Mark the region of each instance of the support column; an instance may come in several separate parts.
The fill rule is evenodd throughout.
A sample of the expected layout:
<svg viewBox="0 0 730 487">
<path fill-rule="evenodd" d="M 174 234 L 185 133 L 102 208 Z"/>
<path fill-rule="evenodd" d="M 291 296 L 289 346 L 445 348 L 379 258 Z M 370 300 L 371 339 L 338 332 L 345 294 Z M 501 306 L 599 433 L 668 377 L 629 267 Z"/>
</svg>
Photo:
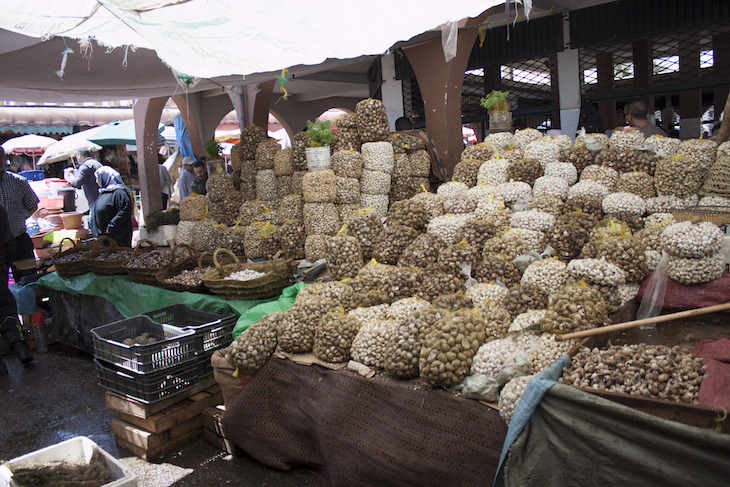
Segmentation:
<svg viewBox="0 0 730 487">
<path fill-rule="evenodd" d="M 701 106 L 701 90 L 680 91 L 679 96 L 680 130 L 680 138 L 698 138 L 701 134 Z M 689 35 L 680 37 L 679 44 L 679 52 L 680 78 L 698 77 L 700 72 L 700 54 L 698 37 L 693 35 Z"/>
<path fill-rule="evenodd" d="M 257 125 L 264 128 L 265 131 L 268 132 L 268 121 L 270 106 L 273 90 L 276 81 L 275 79 L 257 84 L 257 92 L 254 96 L 252 122 Z M 251 102 L 251 96 L 247 99 Z"/>
<path fill-rule="evenodd" d="M 730 76 L 730 34 L 719 34 L 712 37 L 712 41 L 714 64 L 712 68 L 714 77 Z M 722 112 L 729 94 L 730 94 L 730 86 L 722 86 L 713 89 L 714 117 L 714 121 L 718 121 Z"/>
<path fill-rule="evenodd" d="M 461 127 L 461 93 L 465 72 L 473 46 L 478 34 L 478 28 L 470 28 L 459 31 L 457 45 L 457 55 L 447 63 L 445 61 L 440 37 L 403 49 L 417 77 L 425 108 L 426 127 L 449 174 L 452 174 L 455 166 L 459 161 L 463 146 Z M 467 27 L 477 25 L 487 18 L 493 9 L 489 9 L 476 18 L 469 18 L 466 23 Z"/>
<path fill-rule="evenodd" d="M 579 49 L 568 49 L 557 53 L 557 69 L 558 87 L 560 111 L 560 125 L 562 133 L 571 137 L 575 141 L 576 132 L 579 128 L 580 109 L 581 105 Z"/>
<path fill-rule="evenodd" d="M 402 82 L 403 81 L 396 79 L 394 53 L 389 54 L 391 55 L 380 56 L 382 75 L 382 81 L 381 90 L 383 103 L 386 109 L 391 132 L 395 130 L 395 121 L 404 115 Z"/>
<path fill-rule="evenodd" d="M 157 129 L 160 122 L 162 112 L 168 97 L 153 98 L 139 99 L 135 102 L 133 109 L 135 124 L 138 170 L 142 210 L 143 215 L 153 210 L 162 208 L 161 191 L 158 162 L 158 133 Z"/>
<path fill-rule="evenodd" d="M 240 130 L 255 124 L 263 128 L 268 132 L 268 119 L 270 108 L 270 104 L 274 87 L 277 81 L 276 79 L 251 85 L 235 87 L 235 91 L 227 91 L 227 92 L 236 111 Z"/>
<path fill-rule="evenodd" d="M 196 157 L 200 157 L 204 155 L 203 144 L 200 129 L 197 124 L 195 115 L 185 96 L 181 95 L 175 95 L 171 97 L 180 110 L 180 114 L 185 124 L 190 140 L 193 153 Z"/>
<path fill-rule="evenodd" d="M 548 66 L 550 74 L 550 103 L 554 106 L 560 106 L 560 100 L 559 87 L 560 85 L 558 73 L 558 63 L 556 55 L 548 55 Z M 551 129 L 561 130 L 561 115 L 559 107 L 558 110 L 554 111 L 550 114 L 551 125 Z"/>
<path fill-rule="evenodd" d="M 601 53 L 596 54 L 597 74 L 598 79 L 597 83 L 599 91 L 604 92 L 609 92 L 614 90 L 614 76 L 613 53 L 607 52 Z M 612 100 L 610 101 L 603 101 L 598 103 L 598 110 L 602 120 L 604 127 L 611 130 L 617 126 L 616 113 L 616 102 Z M 623 120 L 620 124 L 623 125 Z"/>
</svg>

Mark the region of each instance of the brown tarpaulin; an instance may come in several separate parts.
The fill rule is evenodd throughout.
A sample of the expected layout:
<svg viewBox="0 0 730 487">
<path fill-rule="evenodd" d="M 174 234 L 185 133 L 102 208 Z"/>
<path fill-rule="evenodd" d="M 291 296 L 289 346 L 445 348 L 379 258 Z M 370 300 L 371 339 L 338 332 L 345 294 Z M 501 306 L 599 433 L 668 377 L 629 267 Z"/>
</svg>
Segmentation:
<svg viewBox="0 0 730 487">
<path fill-rule="evenodd" d="M 273 358 L 250 381 L 224 416 L 223 425 L 227 437 L 253 457 L 271 467 L 287 470 L 297 468 L 307 469 L 326 486 L 477 486 L 490 485 L 494 478 L 506 430 L 498 412 L 480 403 L 455 396 L 451 393 L 415 387 L 411 382 L 380 379 L 367 379 L 348 371 L 335 371 L 315 365 L 303 366 L 288 360 Z"/>
</svg>

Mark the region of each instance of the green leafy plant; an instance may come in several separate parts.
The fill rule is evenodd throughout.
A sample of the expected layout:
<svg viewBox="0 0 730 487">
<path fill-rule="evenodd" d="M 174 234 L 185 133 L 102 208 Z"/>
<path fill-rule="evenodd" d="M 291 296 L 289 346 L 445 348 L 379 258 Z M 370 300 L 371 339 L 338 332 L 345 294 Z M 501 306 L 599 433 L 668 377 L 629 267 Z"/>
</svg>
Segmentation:
<svg viewBox="0 0 730 487">
<path fill-rule="evenodd" d="M 213 138 L 204 143 L 204 150 L 209 159 L 215 160 L 220 158 L 221 148 L 217 141 Z"/>
<path fill-rule="evenodd" d="M 505 92 L 496 90 L 494 90 L 486 97 L 481 97 L 480 102 L 481 106 L 491 112 L 498 111 L 509 111 L 509 105 L 507 102 L 509 92 Z"/>
<path fill-rule="evenodd" d="M 318 120 L 314 121 L 308 120 L 306 132 L 310 138 L 312 147 L 328 146 L 334 140 L 334 133 L 331 128 L 331 121 L 324 121 Z"/>
</svg>

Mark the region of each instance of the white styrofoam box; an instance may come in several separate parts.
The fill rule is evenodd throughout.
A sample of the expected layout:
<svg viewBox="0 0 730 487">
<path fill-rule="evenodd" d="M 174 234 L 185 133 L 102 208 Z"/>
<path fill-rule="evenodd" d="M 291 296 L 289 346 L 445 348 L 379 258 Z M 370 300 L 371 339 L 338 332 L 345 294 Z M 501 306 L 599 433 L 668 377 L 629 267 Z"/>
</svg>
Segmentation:
<svg viewBox="0 0 730 487">
<path fill-rule="evenodd" d="M 89 463 L 95 450 L 99 450 L 103 455 L 111 475 L 115 480 L 102 487 L 137 487 L 137 477 L 129 469 L 87 437 L 79 436 L 16 458 L 9 461 L 10 467 L 55 462 L 81 463 L 85 464 Z M 3 464 L 0 468 L 0 487 L 9 487 L 11 484 L 12 472 Z"/>
</svg>

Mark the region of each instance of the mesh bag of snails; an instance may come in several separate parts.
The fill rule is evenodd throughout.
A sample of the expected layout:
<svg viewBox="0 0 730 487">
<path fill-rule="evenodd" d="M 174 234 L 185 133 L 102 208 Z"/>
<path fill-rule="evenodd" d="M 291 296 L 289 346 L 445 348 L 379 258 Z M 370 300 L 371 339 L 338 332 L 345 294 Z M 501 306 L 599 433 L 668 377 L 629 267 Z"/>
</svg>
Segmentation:
<svg viewBox="0 0 730 487">
<path fill-rule="evenodd" d="M 467 192 L 469 188 L 467 185 L 461 182 L 450 181 L 440 185 L 437 189 L 437 194 L 445 198 L 452 197 Z"/>
<path fill-rule="evenodd" d="M 465 241 L 479 249 L 483 249 L 485 242 L 494 237 L 497 233 L 496 227 L 491 223 L 485 220 L 475 219 L 471 219 L 464 224 L 457 232 L 454 240 L 460 242 Z"/>
<path fill-rule="evenodd" d="M 213 235 L 215 222 L 211 219 L 206 219 L 197 222 L 193 231 L 192 244 L 195 249 L 200 252 L 211 250 L 215 250 L 219 247 L 215 247 L 214 237 Z"/>
<path fill-rule="evenodd" d="M 533 196 L 535 197 L 543 195 L 551 195 L 557 197 L 561 202 L 567 199 L 569 184 L 564 178 L 556 176 L 543 176 L 536 180 L 533 185 Z"/>
<path fill-rule="evenodd" d="M 481 315 L 485 323 L 485 342 L 500 338 L 505 338 L 508 334 L 508 330 L 512 321 L 511 315 L 503 308 L 497 304 L 493 303 L 487 298 L 480 303 L 474 303 L 474 307 Z"/>
<path fill-rule="evenodd" d="M 537 161 L 544 168 L 549 163 L 560 161 L 559 156 L 561 147 L 555 140 L 544 137 L 528 144 L 524 150 L 525 158 Z"/>
<path fill-rule="evenodd" d="M 577 146 L 570 149 L 561 149 L 559 153 L 558 160 L 564 162 L 571 163 L 575 168 L 578 176 L 586 168 L 594 163 L 594 158 L 592 153 L 583 146 Z"/>
<path fill-rule="evenodd" d="M 277 194 L 278 200 L 290 194 L 293 194 L 293 175 L 287 175 L 285 176 L 277 176 Z"/>
<path fill-rule="evenodd" d="M 593 153 L 599 152 L 609 148 L 609 137 L 603 133 L 584 133 L 576 136 L 574 147 L 584 147 Z"/>
<path fill-rule="evenodd" d="M 602 203 L 602 198 L 597 198 L 585 195 L 576 195 L 565 200 L 564 213 L 578 212 L 587 213 L 593 215 L 595 219 L 593 225 L 603 218 Z M 590 230 L 590 227 L 585 229 Z"/>
<path fill-rule="evenodd" d="M 650 397 L 697 405 L 700 386 L 707 366 L 702 364 L 702 359 L 681 351 L 679 346 L 671 347 L 641 343 L 630 345 L 612 345 L 604 349 L 582 347 L 572 359 L 570 367 L 565 369 L 559 382 L 578 387 L 592 388 L 645 397 Z"/>
<path fill-rule="evenodd" d="M 303 221 L 303 199 L 301 194 L 289 194 L 281 199 L 279 206 L 279 215 L 284 221 L 289 220 L 294 220 Z M 254 221 L 258 221 L 257 216 Z"/>
<path fill-rule="evenodd" d="M 478 311 L 470 309 L 463 309 L 456 311 L 450 312 L 435 323 L 423 341 L 419 361 L 420 376 L 435 387 L 449 388 L 461 383 L 470 373 L 474 356 L 479 348 L 485 342 L 485 324 Z"/>
<path fill-rule="evenodd" d="M 574 211 L 561 215 L 556 221 L 556 226 L 565 225 L 569 225 L 578 226 L 589 232 L 595 227 L 599 220 L 593 213 L 585 213 L 581 211 Z"/>
<path fill-rule="evenodd" d="M 500 151 L 506 149 L 511 146 L 515 145 L 514 135 L 510 132 L 496 132 L 498 133 L 489 134 L 485 139 L 485 143 L 490 144 L 494 152 L 495 151 Z"/>
<path fill-rule="evenodd" d="M 595 258 L 605 257 L 606 260 L 620 267 L 626 273 L 626 282 L 639 282 L 647 274 L 645 247 L 641 240 L 632 236 L 624 236 L 622 237 L 609 237 L 593 242 L 595 250 Z"/>
<path fill-rule="evenodd" d="M 492 157 L 493 151 L 491 142 L 483 142 L 478 144 L 467 146 L 462 152 L 460 157 L 461 161 L 469 159 L 481 160 L 483 162 L 490 159 Z"/>
<path fill-rule="evenodd" d="M 552 228 L 556 220 L 554 216 L 548 213 L 535 210 L 528 210 L 524 211 L 517 211 L 512 214 L 510 221 L 510 226 L 513 228 L 524 229 L 542 232 L 547 232 Z"/>
<path fill-rule="evenodd" d="M 340 204 L 360 204 L 360 181 L 355 178 L 348 178 L 336 177 L 336 196 L 335 203 Z M 304 182 L 306 182 L 306 174 L 305 178 Z"/>
<path fill-rule="evenodd" d="M 304 131 L 296 134 L 292 143 L 294 167 L 295 171 L 307 171 L 306 150 L 310 145 L 311 141 L 307 133 Z"/>
<path fill-rule="evenodd" d="M 478 201 L 475 197 L 467 193 L 463 193 L 452 196 L 446 197 L 445 196 L 443 204 L 445 214 L 464 214 L 473 213 L 476 209 Z"/>
<path fill-rule="evenodd" d="M 705 175 L 715 162 L 718 145 L 716 141 L 709 139 L 689 139 L 680 141 L 677 151 L 677 155 L 697 160 Z"/>
<path fill-rule="evenodd" d="M 642 197 L 631 193 L 615 192 L 606 196 L 602 202 L 602 207 L 605 214 L 620 213 L 629 213 L 639 218 L 645 213 L 645 203 Z"/>
<path fill-rule="evenodd" d="M 470 286 L 465 293 L 465 297 L 475 304 L 481 303 L 485 300 L 489 300 L 492 304 L 499 304 L 507 294 L 508 289 L 503 284 L 491 283 L 477 283 Z"/>
<path fill-rule="evenodd" d="M 359 179 L 362 174 L 363 162 L 362 153 L 355 151 L 346 150 L 335 152 L 331 158 L 331 167 L 335 174 L 339 177 Z"/>
<path fill-rule="evenodd" d="M 414 196 L 420 191 L 419 182 L 419 178 L 413 178 L 415 177 L 391 177 L 391 189 L 388 195 L 389 207 L 396 202 L 408 199 Z"/>
<path fill-rule="evenodd" d="M 249 165 L 245 165 L 240 174 L 240 180 L 238 189 L 243 195 L 245 201 L 255 200 L 257 198 L 256 183 L 256 178 L 257 172 L 254 161 L 244 161 Z"/>
<path fill-rule="evenodd" d="M 659 161 L 654 176 L 654 182 L 656 190 L 659 195 L 675 196 L 679 198 L 686 198 L 698 192 L 704 180 L 705 171 L 703 170 L 700 162 L 693 158 L 677 155 L 677 156 L 666 158 Z"/>
<path fill-rule="evenodd" d="M 536 158 L 529 158 L 527 157 L 512 163 L 508 167 L 506 173 L 507 180 L 524 182 L 532 186 L 537 178 L 542 177 L 544 174 L 543 165 L 541 165 L 541 161 Z"/>
<path fill-rule="evenodd" d="M 441 272 L 433 272 L 428 274 L 427 278 L 422 280 L 418 289 L 417 294 L 419 297 L 427 301 L 432 302 L 441 295 L 446 294 L 451 294 L 465 290 L 465 281 L 462 276 Z"/>
<path fill-rule="evenodd" d="M 509 287 L 519 282 L 521 275 L 519 269 L 509 260 L 498 254 L 484 255 L 482 260 L 474 270 L 473 274 L 475 279 L 481 283 L 500 282 Z"/>
<path fill-rule="evenodd" d="M 272 259 L 276 253 L 280 250 L 279 235 L 278 231 L 280 227 L 269 222 L 257 222 L 247 227 L 245 234 L 244 241 L 245 255 L 250 259 L 262 258 L 267 259 Z"/>
<path fill-rule="evenodd" d="M 308 172 L 304 175 L 303 182 L 303 197 L 305 203 L 334 203 L 337 199 L 338 192 L 337 191 L 336 177 L 334 171 L 330 170 L 323 170 L 321 171 Z"/>
<path fill-rule="evenodd" d="M 316 331 L 325 315 L 335 309 L 333 302 L 329 299 L 318 297 L 298 300 L 284 313 L 277 329 L 279 346 L 287 353 L 307 353 L 313 350 Z"/>
<path fill-rule="evenodd" d="M 259 170 L 256 174 L 256 195 L 258 199 L 269 201 L 277 199 L 278 194 L 277 189 L 277 179 L 273 169 L 268 169 L 266 170 Z"/>
<path fill-rule="evenodd" d="M 321 360 L 332 363 L 339 363 L 349 361 L 352 344 L 361 327 L 361 323 L 356 317 L 346 314 L 342 307 L 325 315 L 315 333 L 313 349 L 314 355 Z"/>
<path fill-rule="evenodd" d="M 464 184 L 469 188 L 474 187 L 477 183 L 477 179 L 480 168 L 484 161 L 480 159 L 462 159 L 454 168 L 452 179 L 455 182 L 459 182 Z"/>
<path fill-rule="evenodd" d="M 574 184 L 578 181 L 578 172 L 575 166 L 568 162 L 550 162 L 544 168 L 544 176 L 551 177 L 557 177 L 561 178 L 570 186 Z"/>
<path fill-rule="evenodd" d="M 585 168 L 581 174 L 580 178 L 580 182 L 593 181 L 601 184 L 607 188 L 607 190 L 612 191 L 619 176 L 619 173 L 615 170 L 609 167 L 596 165 L 595 164 Z"/>
<path fill-rule="evenodd" d="M 605 218 L 596 224 L 596 226 L 589 232 L 589 241 L 593 242 L 605 238 L 627 236 L 633 235 L 631 229 L 625 222 L 615 219 Z"/>
<path fill-rule="evenodd" d="M 298 195 L 302 195 L 303 191 L 303 181 L 304 175 L 309 171 L 295 171 L 292 176 L 291 193 Z"/>
<path fill-rule="evenodd" d="M 428 221 L 428 212 L 425 206 L 422 202 L 411 200 L 404 200 L 395 202 L 391 205 L 386 217 L 388 224 L 405 225 L 420 231 Z"/>
<path fill-rule="evenodd" d="M 429 220 L 444 214 L 443 205 L 444 197 L 436 193 L 432 193 L 424 189 L 423 191 L 418 193 L 411 198 L 415 202 L 419 202 L 423 204 L 427 211 Z"/>
<path fill-rule="evenodd" d="M 526 283 L 520 284 L 510 287 L 499 305 L 510 314 L 510 321 L 516 316 L 532 310 L 539 310 L 547 308 L 549 299 L 548 291 Z"/>
<path fill-rule="evenodd" d="M 582 196 L 597 199 L 601 201 L 610 193 L 609 189 L 603 184 L 591 179 L 580 181 L 568 189 L 568 199 L 579 196 Z"/>
<path fill-rule="evenodd" d="M 512 162 L 505 159 L 499 158 L 496 156 L 481 165 L 477 177 L 477 184 L 480 184 L 491 187 L 508 182 L 507 175 L 507 170 Z"/>
<path fill-rule="evenodd" d="M 544 317 L 541 322 L 542 331 L 561 334 L 604 326 L 607 322 L 608 317 L 607 306 L 600 292 L 584 281 L 567 285 L 551 297 Z"/>
<path fill-rule="evenodd" d="M 292 147 L 289 146 L 281 150 L 275 151 L 273 162 L 273 166 L 276 176 L 290 176 L 294 173 L 293 151 Z"/>
<path fill-rule="evenodd" d="M 431 234 L 438 237 L 448 245 L 455 243 L 455 239 L 459 229 L 474 217 L 469 214 L 462 214 L 458 215 L 444 215 L 433 218 L 430 220 L 427 226 L 427 233 Z"/>
<path fill-rule="evenodd" d="M 226 238 L 227 244 L 223 247 L 228 249 L 237 256 L 241 257 L 245 257 L 245 233 L 247 227 L 240 225 L 239 220 L 232 226 L 227 228 L 227 233 Z"/>
<path fill-rule="evenodd" d="M 288 258 L 296 260 L 305 259 L 305 251 L 306 233 L 302 222 L 297 220 L 287 220 L 279 229 L 279 238 L 280 247 Z"/>
<path fill-rule="evenodd" d="M 498 399 L 497 395 L 500 388 L 514 378 L 531 374 L 533 370 L 529 354 L 531 350 L 538 347 L 537 335 L 529 333 L 523 333 L 486 342 L 478 349 L 471 368 L 471 375 L 481 375 L 493 378 L 496 382 L 496 387 L 491 391 L 492 395 L 488 399 L 494 402 Z"/>
<path fill-rule="evenodd" d="M 305 228 L 308 235 L 336 235 L 341 227 L 341 223 L 339 219 L 339 215 L 335 203 L 305 203 L 303 210 Z"/>
<path fill-rule="evenodd" d="M 359 210 L 353 215 L 345 221 L 347 235 L 355 237 L 358 239 L 364 259 L 370 259 L 377 243 L 377 239 L 383 228 L 380 218 L 372 209 L 367 208 Z"/>
<path fill-rule="evenodd" d="M 196 221 L 203 220 L 207 214 L 207 200 L 205 196 L 201 195 L 190 195 L 182 200 L 180 203 L 180 209 L 179 213 L 181 221 Z"/>
<path fill-rule="evenodd" d="M 428 305 L 416 309 L 411 312 L 407 320 L 401 320 L 386 345 L 385 354 L 385 372 L 389 375 L 404 379 L 410 379 L 417 378 L 419 374 L 419 358 L 423 341 L 436 322 L 445 316 L 447 310 Z"/>
<path fill-rule="evenodd" d="M 360 137 L 363 142 L 371 142 L 388 140 L 389 132 L 387 113 L 382 101 L 376 99 L 368 98 L 357 103 L 356 108 L 356 124 Z"/>
<path fill-rule="evenodd" d="M 241 147 L 241 152 L 244 160 L 254 160 L 256 155 L 256 150 L 259 143 L 266 139 L 266 132 L 263 128 L 256 125 L 252 125 L 244 128 L 241 132 L 241 142 L 239 143 Z"/>
<path fill-rule="evenodd" d="M 528 384 L 535 375 L 522 375 L 514 378 L 504 385 L 499 393 L 498 405 L 500 416 L 508 427 L 509 427 L 513 413 L 523 394 Z"/>
<path fill-rule="evenodd" d="M 439 253 L 438 262 L 440 268 L 446 272 L 455 275 L 462 275 L 466 278 L 471 277 L 471 270 L 476 268 L 480 264 L 482 260 L 480 249 L 464 240 L 460 242 L 444 249 Z"/>
<path fill-rule="evenodd" d="M 616 127 L 609 138 L 609 149 L 624 150 L 639 148 L 644 147 L 644 136 L 640 129 L 632 127 L 631 128 L 621 127 Z"/>
<path fill-rule="evenodd" d="M 175 238 L 176 243 L 181 244 L 192 245 L 194 233 L 194 230 L 197 224 L 197 221 L 186 221 L 182 220 L 178 223 Z"/>
<path fill-rule="evenodd" d="M 438 237 L 431 234 L 425 233 L 420 235 L 405 248 L 401 254 L 397 265 L 404 267 L 415 267 L 424 269 L 437 262 L 440 251 L 446 248 L 446 244 Z"/>
<path fill-rule="evenodd" d="M 514 137 L 514 142 L 516 147 L 524 151 L 528 145 L 533 141 L 541 139 L 544 135 L 539 130 L 532 128 L 526 128 L 521 130 L 519 129 L 515 130 Z"/>
<path fill-rule="evenodd" d="M 274 170 L 274 158 L 277 153 L 281 151 L 281 149 L 276 139 L 268 138 L 262 141 L 257 145 L 256 150 L 255 158 L 257 170 Z"/>
<path fill-rule="evenodd" d="M 499 184 L 494 189 L 495 198 L 503 200 L 508 207 L 520 200 L 526 200 L 532 197 L 532 189 L 529 184 L 522 182 L 509 182 L 507 183 Z"/>
<path fill-rule="evenodd" d="M 550 258 L 539 260 L 532 263 L 526 268 L 520 281 L 521 285 L 534 287 L 545 290 L 549 294 L 553 294 L 563 287 L 568 279 L 567 265 L 556 258 Z"/>
<path fill-rule="evenodd" d="M 337 209 L 339 217 L 341 222 L 346 222 L 350 218 L 355 215 L 358 211 L 362 209 L 359 203 L 355 204 L 336 204 Z"/>
<path fill-rule="evenodd" d="M 615 185 L 616 192 L 631 193 L 639 196 L 644 199 L 652 198 L 656 196 L 656 191 L 654 187 L 654 178 L 645 172 L 639 171 L 632 171 L 620 175 Z"/>
<path fill-rule="evenodd" d="M 617 211 L 605 214 L 605 219 L 610 219 L 621 222 L 628 226 L 632 234 L 642 229 L 644 225 L 643 218 L 635 213 L 627 211 Z"/>
<path fill-rule="evenodd" d="M 379 290 L 361 290 L 354 293 L 350 306 L 353 310 L 361 308 L 365 309 L 378 308 L 381 306 L 389 307 L 390 299 L 387 293 Z M 385 319 L 385 313 L 383 316 L 377 319 Z"/>
<path fill-rule="evenodd" d="M 209 211 L 215 221 L 230 226 L 234 225 L 238 219 L 240 208 L 244 201 L 241 193 L 237 191 L 233 191 L 226 196 L 223 201 L 209 201 L 208 205 Z"/>
<path fill-rule="evenodd" d="M 665 228 L 660 237 L 661 249 L 673 256 L 684 258 L 702 258 L 716 254 L 721 249 L 724 234 L 720 228 L 711 222 L 700 222 L 694 225 L 692 222 L 684 221 L 686 222 L 675 223 Z"/>
<path fill-rule="evenodd" d="M 356 129 L 345 129 L 338 127 L 334 135 L 334 138 L 331 144 L 331 148 L 333 152 L 346 151 L 352 150 L 355 151 L 360 151 L 362 142 Z"/>
<path fill-rule="evenodd" d="M 246 160 L 241 142 L 239 142 L 232 147 L 230 152 L 231 158 L 231 167 L 234 172 L 240 172 L 242 169 Z"/>
<path fill-rule="evenodd" d="M 405 248 L 418 237 L 418 231 L 411 227 L 403 225 L 393 224 L 382 230 L 377 239 L 375 247 L 373 250 L 373 257 L 380 262 L 391 265 L 396 265 Z"/>
<path fill-rule="evenodd" d="M 354 289 L 344 281 L 329 281 L 327 282 L 311 284 L 300 290 L 297 295 L 296 301 L 300 301 L 311 298 L 323 298 L 332 301 L 333 308 L 343 307 L 347 309 L 354 295 Z"/>
<path fill-rule="evenodd" d="M 569 224 L 560 224 L 555 226 L 547 233 L 548 243 L 554 251 L 557 258 L 563 262 L 567 263 L 579 256 L 584 246 L 589 240 L 589 235 L 587 231 L 579 225 Z"/>
<path fill-rule="evenodd" d="M 307 261 L 314 262 L 321 259 L 324 259 L 326 255 L 326 242 L 332 237 L 328 235 L 318 235 L 308 235 L 305 240 L 305 258 Z"/>
<path fill-rule="evenodd" d="M 383 319 L 385 320 L 371 321 L 363 323 L 353 341 L 351 349 L 351 358 L 356 361 L 372 367 L 382 369 L 385 365 L 385 350 L 388 343 L 392 338 L 399 324 L 397 320 L 391 319 Z"/>
<path fill-rule="evenodd" d="M 484 219 L 492 212 L 497 212 L 512 211 L 506 209 L 504 201 L 495 197 L 493 191 L 494 187 L 489 187 L 491 193 L 478 199 L 477 207 L 474 213 L 474 216 L 479 219 Z M 509 217 L 504 221 L 509 222 Z"/>
<path fill-rule="evenodd" d="M 277 328 L 285 313 L 274 312 L 261 317 L 246 329 L 231 343 L 226 352 L 226 358 L 233 366 L 237 367 L 240 373 L 251 375 L 264 366 L 277 347 Z"/>
<path fill-rule="evenodd" d="M 364 265 L 362 253 L 358 239 L 355 237 L 345 235 L 346 227 L 344 226 L 337 235 L 329 239 L 326 252 L 327 266 L 332 280 L 340 280 L 349 277 L 351 278 L 356 277 L 358 272 Z"/>
<path fill-rule="evenodd" d="M 207 198 L 211 201 L 217 201 L 215 202 L 223 201 L 229 193 L 235 191 L 232 176 L 225 173 L 216 173 L 209 176 L 206 182 L 206 186 Z"/>
</svg>

